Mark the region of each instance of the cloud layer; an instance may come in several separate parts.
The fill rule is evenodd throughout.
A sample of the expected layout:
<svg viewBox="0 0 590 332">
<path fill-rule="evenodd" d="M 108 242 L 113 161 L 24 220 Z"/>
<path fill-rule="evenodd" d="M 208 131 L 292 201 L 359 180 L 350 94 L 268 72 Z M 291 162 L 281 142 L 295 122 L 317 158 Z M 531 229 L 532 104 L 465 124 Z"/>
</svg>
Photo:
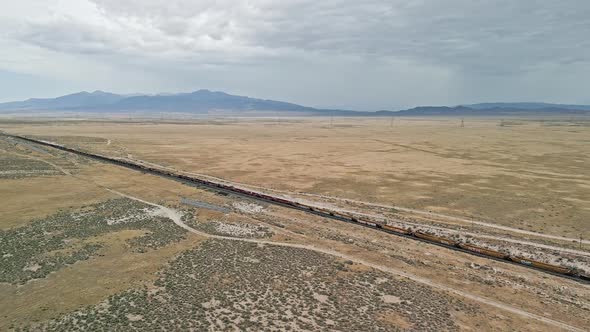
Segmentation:
<svg viewBox="0 0 590 332">
<path fill-rule="evenodd" d="M 114 90 L 118 92 L 193 90 L 199 88 L 210 88 L 262 97 L 282 99 L 318 106 L 332 106 L 365 109 L 394 108 L 420 104 L 452 104 L 477 101 L 506 100 L 534 100 L 590 103 L 584 87 L 590 83 L 590 3 L 584 0 L 556 1 L 535 0 L 527 1 L 420 0 L 355 1 L 349 0 L 236 1 L 142 0 L 22 0 L 15 4 L 4 4 L 0 19 L 0 70 L 12 73 L 0 76 L 0 80 L 19 74 L 57 81 L 69 92 L 80 88 Z M 32 93 L 23 86 L 22 93 L 0 96 L 0 100 Z"/>
</svg>

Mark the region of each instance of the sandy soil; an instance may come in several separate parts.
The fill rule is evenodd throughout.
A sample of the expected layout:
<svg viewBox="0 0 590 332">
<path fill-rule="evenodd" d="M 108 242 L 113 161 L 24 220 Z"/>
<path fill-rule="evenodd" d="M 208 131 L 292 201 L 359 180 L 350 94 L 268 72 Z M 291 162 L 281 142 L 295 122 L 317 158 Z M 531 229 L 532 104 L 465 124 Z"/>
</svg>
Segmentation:
<svg viewBox="0 0 590 332">
<path fill-rule="evenodd" d="M 1 124 L 4 130 L 15 133 L 49 136 L 56 140 L 115 155 L 128 156 L 188 171 L 211 175 L 262 187 L 329 195 L 445 214 L 530 231 L 538 231 L 557 236 L 590 238 L 590 225 L 586 222 L 590 216 L 590 170 L 586 166 L 590 161 L 587 146 L 590 136 L 590 127 L 574 123 L 550 121 L 510 121 L 508 126 L 499 127 L 499 120 L 467 119 L 465 128 L 460 128 L 456 119 L 397 119 L 391 128 L 389 119 L 336 119 L 332 127 L 323 119 L 285 119 L 277 120 L 240 120 L 193 123 L 125 123 L 61 122 L 49 124 Z"/>
</svg>

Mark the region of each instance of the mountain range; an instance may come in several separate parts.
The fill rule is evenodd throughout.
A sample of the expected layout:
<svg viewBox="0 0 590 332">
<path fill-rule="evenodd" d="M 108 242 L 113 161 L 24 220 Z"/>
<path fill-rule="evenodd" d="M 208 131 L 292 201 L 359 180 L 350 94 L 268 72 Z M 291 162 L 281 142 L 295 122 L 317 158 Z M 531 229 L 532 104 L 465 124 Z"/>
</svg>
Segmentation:
<svg viewBox="0 0 590 332">
<path fill-rule="evenodd" d="M 348 116 L 481 116 L 542 115 L 590 115 L 590 105 L 551 104 L 530 102 L 522 103 L 487 103 L 453 106 L 421 106 L 406 110 L 397 111 L 385 110 L 374 112 L 363 112 L 357 111 L 320 109 L 279 101 L 253 98 L 206 90 L 199 90 L 194 92 L 188 93 L 149 95 L 122 95 L 101 91 L 75 93 L 55 98 L 33 98 L 23 101 L 0 103 L 0 112 L 7 113 L 16 113 L 40 111 L 47 112 L 59 111 L 66 112 L 98 112 L 103 113 L 148 112 L 170 112 L 201 113 L 229 111 L 233 113 L 250 114 L 262 112 L 279 112 L 291 115 L 306 115 L 319 116 L 323 115 Z"/>
<path fill-rule="evenodd" d="M 100 91 L 88 92 L 81 92 L 54 98 L 41 99 L 35 98 L 16 102 L 0 103 L 0 110 L 21 111 L 41 110 L 48 111 L 110 111 L 114 112 L 129 111 L 162 112 L 183 112 L 204 113 L 217 110 L 246 111 L 312 111 L 316 109 L 295 104 L 271 100 L 266 100 L 232 95 L 222 92 L 215 92 L 207 90 L 199 90 L 194 92 L 164 95 L 135 95 L 129 96 Z"/>
</svg>

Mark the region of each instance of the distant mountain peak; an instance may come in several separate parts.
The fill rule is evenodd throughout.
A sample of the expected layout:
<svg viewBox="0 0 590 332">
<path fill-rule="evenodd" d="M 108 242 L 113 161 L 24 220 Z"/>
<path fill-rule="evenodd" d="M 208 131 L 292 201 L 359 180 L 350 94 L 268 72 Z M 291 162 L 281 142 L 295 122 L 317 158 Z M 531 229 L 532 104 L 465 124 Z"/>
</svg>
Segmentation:
<svg viewBox="0 0 590 332">
<path fill-rule="evenodd" d="M 198 90 L 193 92 L 190 94 L 203 95 L 217 95 L 228 96 L 241 97 L 239 96 L 231 95 L 221 91 L 214 91 L 206 89 L 200 89 Z"/>
</svg>

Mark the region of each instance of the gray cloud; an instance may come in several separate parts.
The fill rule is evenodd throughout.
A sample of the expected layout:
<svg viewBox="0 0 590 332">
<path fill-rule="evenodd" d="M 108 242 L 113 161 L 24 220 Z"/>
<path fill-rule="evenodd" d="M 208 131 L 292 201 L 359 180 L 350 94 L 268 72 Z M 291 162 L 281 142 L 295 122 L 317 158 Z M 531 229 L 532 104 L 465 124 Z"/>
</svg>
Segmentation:
<svg viewBox="0 0 590 332">
<path fill-rule="evenodd" d="M 22 47 L 33 47 L 54 57 L 79 55 L 114 68 L 148 72 L 151 83 L 160 80 L 168 85 L 186 89 L 197 84 L 213 84 L 222 89 L 226 87 L 265 97 L 281 97 L 304 103 L 367 108 L 470 101 L 493 98 L 498 100 L 519 98 L 510 91 L 532 91 L 522 97 L 546 100 L 547 95 L 535 95 L 534 90 L 547 80 L 566 81 L 578 72 L 568 91 L 561 85 L 549 102 L 572 97 L 568 102 L 589 101 L 587 96 L 576 94 L 590 71 L 590 4 L 584 0 L 555 1 L 543 0 L 518 1 L 428 0 L 417 1 L 401 0 L 331 0 L 319 1 L 305 0 L 283 1 L 262 0 L 240 1 L 138 0 L 110 0 L 76 1 L 47 2 L 47 11 L 40 10 L 21 21 L 0 14 L 0 28 L 10 32 L 0 35 L 0 41 L 16 43 Z M 236 77 L 232 80 L 232 73 L 263 77 L 271 82 L 259 82 Z M 324 99 L 309 88 L 316 79 L 325 89 Z M 424 93 L 421 98 L 409 89 L 419 85 Z M 13 11 L 27 11 L 27 0 L 23 3 Z M 353 92 L 359 95 L 356 101 L 348 95 Z M 160 84 L 140 88 L 159 89 Z M 280 83 L 285 93 L 273 87 Z M 340 100 L 326 100 L 341 95 Z"/>
</svg>

